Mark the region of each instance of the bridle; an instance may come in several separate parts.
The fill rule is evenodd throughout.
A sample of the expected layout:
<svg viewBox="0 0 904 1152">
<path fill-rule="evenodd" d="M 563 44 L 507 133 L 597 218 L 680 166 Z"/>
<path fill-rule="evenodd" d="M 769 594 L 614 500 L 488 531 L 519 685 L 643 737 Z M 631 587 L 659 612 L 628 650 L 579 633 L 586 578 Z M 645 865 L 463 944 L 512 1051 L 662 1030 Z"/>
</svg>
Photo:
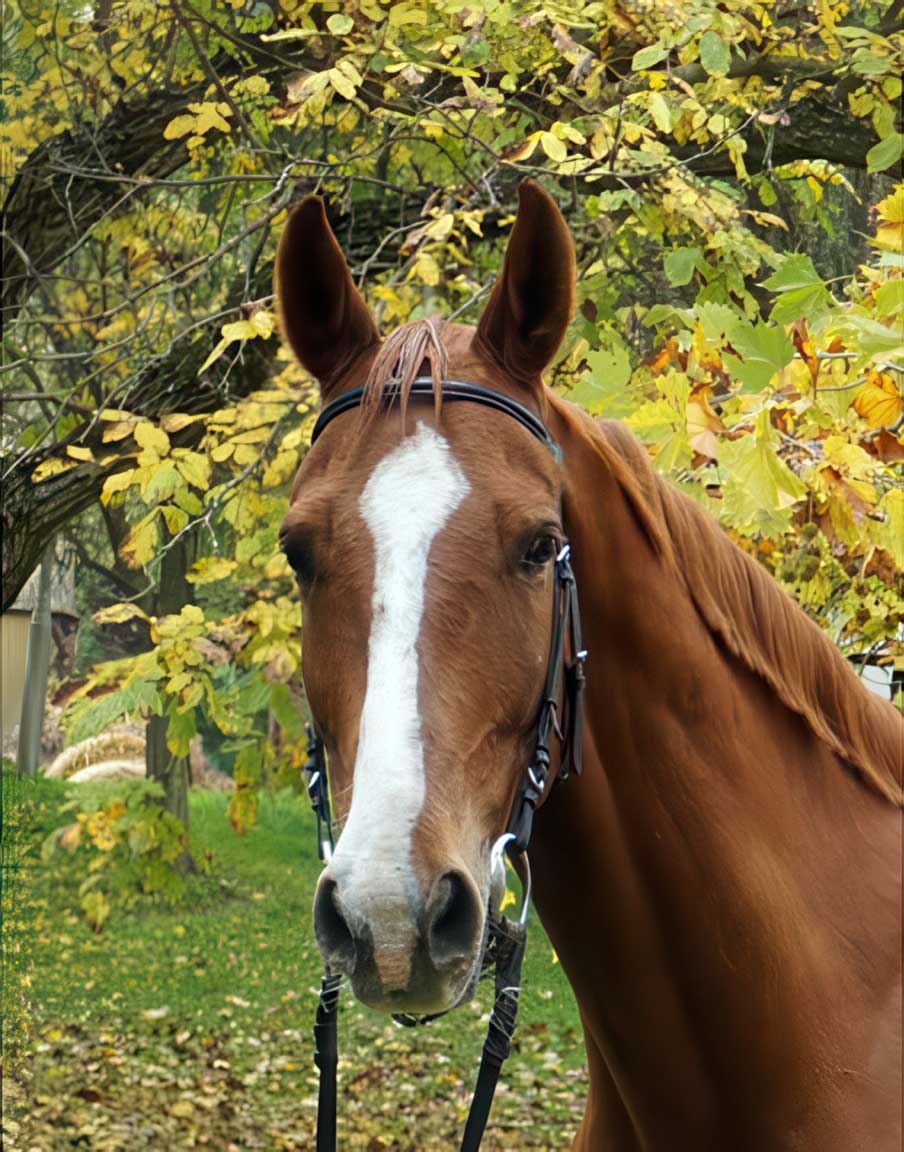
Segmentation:
<svg viewBox="0 0 904 1152">
<path fill-rule="evenodd" d="M 489 909 L 481 968 L 495 968 L 495 1000 L 460 1152 L 478 1152 L 501 1069 L 511 1049 L 516 1022 L 530 895 L 530 872 L 527 854 L 535 811 L 544 793 L 551 773 L 551 739 L 555 735 L 560 749 L 557 782 L 581 771 L 582 729 L 582 697 L 586 651 L 582 648 L 578 594 L 570 560 L 570 545 L 564 540 L 556 555 L 550 649 L 543 693 L 538 714 L 533 755 L 516 791 L 506 831 L 496 841 L 491 852 L 491 875 L 507 853 L 522 882 L 522 903 L 517 922 Z M 337 1059 L 337 1014 L 342 975 L 329 972 L 323 976 L 314 1029 L 316 1065 L 320 1074 L 318 1101 L 316 1152 L 336 1152 Z M 445 379 L 442 383 L 442 403 L 464 401 L 480 404 L 510 416 L 561 460 L 560 450 L 543 422 L 525 407 L 502 393 L 471 383 Z M 334 849 L 333 826 L 324 745 L 312 726 L 308 725 L 308 759 L 304 769 L 309 795 L 316 818 L 318 854 L 327 863 Z M 338 397 L 321 410 L 311 436 L 312 445 L 331 421 L 361 404 L 365 389 L 357 388 Z M 417 376 L 411 384 L 409 397 L 435 397 L 433 377 Z M 395 1016 L 396 1021 L 407 1026 L 422 1023 L 433 1017 Z M 388 390 L 383 402 L 387 409 L 398 396 L 398 389 Z"/>
</svg>

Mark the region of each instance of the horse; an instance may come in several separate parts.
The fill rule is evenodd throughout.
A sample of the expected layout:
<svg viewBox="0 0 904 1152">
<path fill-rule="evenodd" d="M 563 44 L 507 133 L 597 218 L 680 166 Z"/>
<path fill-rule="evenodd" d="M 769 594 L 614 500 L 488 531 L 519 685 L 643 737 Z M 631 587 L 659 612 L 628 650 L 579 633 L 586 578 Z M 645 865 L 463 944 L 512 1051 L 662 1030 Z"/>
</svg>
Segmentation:
<svg viewBox="0 0 904 1152">
<path fill-rule="evenodd" d="M 441 1012 L 469 997 L 479 968 L 488 907 L 500 893 L 490 851 L 506 824 L 530 752 L 548 659 L 553 567 L 563 541 L 570 541 L 588 659 L 582 774 L 558 784 L 556 759 L 538 801 L 530 852 L 536 907 L 578 1002 L 590 1082 L 575 1152 L 778 1152 L 892 1152 L 901 1148 L 902 718 L 893 706 L 867 690 L 832 643 L 758 563 L 737 547 L 705 510 L 655 472 L 644 449 L 620 423 L 595 420 L 542 383 L 573 314 L 576 267 L 570 231 L 552 196 L 525 180 L 501 270 L 476 328 L 433 317 L 404 324 L 382 342 L 317 198 L 307 198 L 289 216 L 280 240 L 275 277 L 283 333 L 327 404 L 360 387 L 359 408 L 333 418 L 301 464 L 280 535 L 304 605 L 303 677 L 309 705 L 326 752 L 340 836 L 314 895 L 314 930 L 326 964 L 347 976 L 357 999 L 390 1012 Z M 492 390 L 532 411 L 559 445 L 558 457 L 501 411 L 443 402 L 442 385 L 451 378 Z M 433 396 L 414 395 L 411 382 L 427 372 Z"/>
</svg>

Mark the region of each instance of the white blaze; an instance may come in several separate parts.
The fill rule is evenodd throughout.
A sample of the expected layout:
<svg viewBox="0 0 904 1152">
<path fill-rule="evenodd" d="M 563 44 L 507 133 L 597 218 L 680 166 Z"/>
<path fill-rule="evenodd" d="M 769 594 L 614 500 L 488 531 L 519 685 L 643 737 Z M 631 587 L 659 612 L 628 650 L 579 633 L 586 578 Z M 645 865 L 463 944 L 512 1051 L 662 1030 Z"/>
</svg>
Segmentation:
<svg viewBox="0 0 904 1152">
<path fill-rule="evenodd" d="M 411 862 L 411 837 L 426 794 L 421 720 L 418 707 L 419 664 L 417 646 L 423 614 L 429 553 L 434 539 L 467 495 L 470 486 L 444 438 L 421 422 L 413 435 L 380 461 L 366 483 L 360 501 L 361 514 L 373 538 L 375 561 L 366 689 L 360 721 L 351 809 L 330 869 L 339 882 L 339 895 L 347 917 L 366 916 L 373 932 L 375 956 L 384 986 L 405 987 L 414 939 L 409 907 L 418 890 Z"/>
</svg>

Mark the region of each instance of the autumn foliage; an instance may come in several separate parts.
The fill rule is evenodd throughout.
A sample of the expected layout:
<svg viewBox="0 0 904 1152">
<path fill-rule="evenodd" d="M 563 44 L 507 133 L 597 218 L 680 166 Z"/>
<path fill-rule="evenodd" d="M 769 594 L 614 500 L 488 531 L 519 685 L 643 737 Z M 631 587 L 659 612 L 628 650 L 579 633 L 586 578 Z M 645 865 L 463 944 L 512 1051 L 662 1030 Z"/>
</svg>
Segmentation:
<svg viewBox="0 0 904 1152">
<path fill-rule="evenodd" d="M 7 22 L 1 141 L 10 167 L 5 206 L 4 366 L 7 508 L 39 538 L 63 529 L 84 558 L 112 575 L 94 585 L 95 660 L 68 699 L 69 734 L 80 738 L 118 719 L 166 716 L 171 754 L 182 757 L 198 731 L 225 750 L 239 783 L 231 816 L 240 831 L 253 819 L 256 783 L 299 759 L 301 626 L 290 573 L 275 545 L 289 482 L 307 446 L 317 393 L 279 344 L 271 286 L 274 246 L 290 205 L 311 191 L 328 197 L 333 224 L 382 331 L 431 311 L 473 322 L 499 265 L 521 177 L 533 175 L 557 196 L 577 240 L 579 306 L 549 383 L 592 413 L 624 420 L 647 446 L 658 467 L 701 503 L 790 590 L 847 653 L 875 663 L 900 660 L 904 518 L 902 419 L 904 364 L 904 186 L 895 183 L 904 147 L 899 114 L 904 43 L 899 4 L 824 5 L 672 3 L 417 3 L 155 4 L 126 0 L 115 5 L 20 6 Z M 190 594 L 177 611 L 158 612 L 148 591 L 180 547 Z M 4 545 L 5 600 L 38 557 L 22 536 Z M 103 652 L 116 628 L 130 632 L 127 650 Z"/>
</svg>

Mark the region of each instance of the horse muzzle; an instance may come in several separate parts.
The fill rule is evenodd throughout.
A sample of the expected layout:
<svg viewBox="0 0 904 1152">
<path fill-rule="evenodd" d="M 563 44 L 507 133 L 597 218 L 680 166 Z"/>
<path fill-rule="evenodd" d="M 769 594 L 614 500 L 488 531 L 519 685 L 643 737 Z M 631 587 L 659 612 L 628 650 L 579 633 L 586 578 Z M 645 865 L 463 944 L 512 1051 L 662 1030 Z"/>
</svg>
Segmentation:
<svg viewBox="0 0 904 1152">
<path fill-rule="evenodd" d="M 473 880 L 462 869 L 451 869 L 437 876 L 425 900 L 407 891 L 400 883 L 385 883 L 385 873 L 372 875 L 360 867 L 344 869 L 337 855 L 320 878 L 314 901 L 314 928 L 320 950 L 327 967 L 348 977 L 355 997 L 372 1008 L 397 1013 L 434 1013 L 444 1011 L 463 999 L 479 962 L 484 932 L 486 904 Z"/>
</svg>

